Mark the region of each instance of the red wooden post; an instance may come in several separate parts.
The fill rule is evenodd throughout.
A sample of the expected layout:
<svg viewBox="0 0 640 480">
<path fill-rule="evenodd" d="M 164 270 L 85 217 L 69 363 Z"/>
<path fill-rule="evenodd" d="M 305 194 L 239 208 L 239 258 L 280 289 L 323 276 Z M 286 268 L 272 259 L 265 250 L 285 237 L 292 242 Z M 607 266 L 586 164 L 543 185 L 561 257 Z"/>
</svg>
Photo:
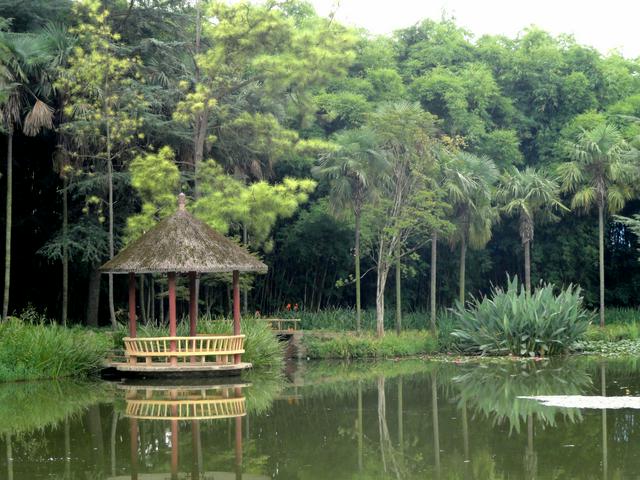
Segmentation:
<svg viewBox="0 0 640 480">
<path fill-rule="evenodd" d="M 131 272 L 129 274 L 129 335 L 129 337 L 135 338 L 137 334 L 136 317 L 136 282 L 135 273 Z"/>
<path fill-rule="evenodd" d="M 233 335 L 239 335 L 241 331 L 240 324 L 240 299 L 239 276 L 239 270 L 234 270 L 232 274 L 233 288 Z M 236 364 L 240 363 L 240 354 L 234 354 L 234 363 Z"/>
<path fill-rule="evenodd" d="M 189 272 L 189 288 L 190 292 L 189 305 L 189 311 L 190 331 L 189 335 L 193 337 L 197 335 L 197 318 L 198 312 L 196 282 L 197 275 L 196 272 Z M 197 360 L 196 356 L 191 356 L 190 359 L 191 363 L 195 363 Z M 191 342 L 194 351 L 196 347 L 196 341 Z"/>
<path fill-rule="evenodd" d="M 176 304 L 176 273 L 171 271 L 168 275 L 169 310 L 169 336 L 173 337 L 177 336 Z M 173 352 L 177 350 L 176 340 L 170 340 L 170 351 Z M 170 362 L 173 366 L 177 364 L 177 357 L 173 356 L 170 358 Z"/>
<path fill-rule="evenodd" d="M 130 418 L 130 445 L 131 467 L 131 480 L 138 480 L 138 419 L 134 418 Z"/>
<path fill-rule="evenodd" d="M 190 286 L 190 307 L 189 311 L 190 327 L 190 336 L 197 336 L 197 324 L 198 310 L 196 290 L 196 279 L 197 277 L 196 272 L 189 272 Z"/>
</svg>

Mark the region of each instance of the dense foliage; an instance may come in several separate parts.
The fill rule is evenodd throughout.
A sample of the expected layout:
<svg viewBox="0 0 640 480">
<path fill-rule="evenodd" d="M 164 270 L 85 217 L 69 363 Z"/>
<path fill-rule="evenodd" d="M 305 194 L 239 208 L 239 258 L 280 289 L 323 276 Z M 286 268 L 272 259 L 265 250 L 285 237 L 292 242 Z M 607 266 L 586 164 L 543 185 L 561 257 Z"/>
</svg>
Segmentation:
<svg viewBox="0 0 640 480">
<path fill-rule="evenodd" d="M 506 290 L 499 287 L 493 289 L 491 296 L 473 300 L 467 308 L 461 308 L 453 313 L 458 321 L 452 335 L 457 338 L 457 347 L 463 352 L 493 355 L 544 356 L 568 353 L 575 343 L 583 337 L 592 318 L 592 314 L 584 309 L 580 289 L 570 286 L 556 293 L 554 285 L 546 284 L 530 295 L 516 278 L 509 281 Z"/>
<path fill-rule="evenodd" d="M 395 327 L 426 328 L 429 320 L 402 322 L 402 313 L 443 309 L 471 294 L 477 296 L 504 282 L 505 272 L 519 275 L 535 286 L 542 280 L 559 285 L 580 284 L 587 306 L 598 306 L 600 293 L 607 305 L 635 307 L 640 276 L 635 239 L 627 225 L 610 217 L 611 212 L 629 216 L 638 212 L 637 192 L 640 97 L 640 62 L 614 53 L 603 55 L 567 36 L 555 37 L 532 26 L 516 37 L 486 36 L 475 38 L 451 19 L 424 20 L 388 36 L 376 37 L 317 15 L 304 0 L 228 3 L 211 0 L 94 0 L 16 1 L 0 0 L 0 104 L 3 160 L 0 222 L 5 228 L 5 309 L 18 313 L 29 303 L 66 323 L 104 324 L 124 317 L 125 279 L 117 277 L 102 282 L 97 267 L 175 208 L 175 193 L 186 192 L 191 211 L 215 228 L 240 240 L 270 265 L 267 276 L 242 278 L 244 310 L 266 314 L 297 305 L 302 312 L 336 308 L 375 309 L 377 331 L 391 327 L 384 299 L 398 306 Z M 166 282 L 159 276 L 144 275 L 139 278 L 139 316 L 143 322 L 162 322 L 166 312 Z M 229 314 L 228 277 L 214 274 L 200 279 L 200 308 L 213 315 Z M 368 313 L 361 313 L 349 327 L 373 326 Z"/>
<path fill-rule="evenodd" d="M 68 377 L 83 377 L 99 371 L 113 346 L 112 339 L 103 333 L 93 332 L 81 327 L 67 328 L 54 324 L 47 324 L 40 322 L 23 321 L 19 319 L 10 319 L 0 325 L 0 334 L 3 340 L 0 346 L 0 381 L 35 380 Z"/>
</svg>

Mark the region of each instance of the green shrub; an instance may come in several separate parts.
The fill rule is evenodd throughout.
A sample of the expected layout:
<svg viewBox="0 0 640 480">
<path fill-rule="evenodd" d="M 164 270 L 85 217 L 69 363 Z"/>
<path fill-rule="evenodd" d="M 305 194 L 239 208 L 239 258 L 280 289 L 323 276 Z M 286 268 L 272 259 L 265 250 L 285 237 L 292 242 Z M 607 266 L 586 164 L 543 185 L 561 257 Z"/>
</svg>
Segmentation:
<svg viewBox="0 0 640 480">
<path fill-rule="evenodd" d="M 99 370 L 113 345 L 112 339 L 108 334 L 96 332 L 79 327 L 69 328 L 40 321 L 33 323 L 15 318 L 11 318 L 0 324 L 0 381 L 34 380 L 67 377 L 82 377 Z"/>
<path fill-rule="evenodd" d="M 274 334 L 267 323 L 251 318 L 241 320 L 241 331 L 245 336 L 245 352 L 242 356 L 243 361 L 252 363 L 255 368 L 269 367 L 280 368 L 284 362 L 284 347 Z M 232 334 L 233 329 L 232 321 L 223 318 L 217 319 L 207 316 L 203 316 L 198 319 L 197 329 L 199 333 L 222 334 Z M 159 327 L 148 325 L 139 325 L 137 331 L 137 337 L 147 337 L 168 336 L 168 326 Z M 182 336 L 189 336 L 189 324 L 188 319 L 182 319 L 177 326 L 177 335 Z M 122 338 L 128 335 L 128 327 L 121 326 L 114 336 L 117 347 L 122 348 Z"/>
<path fill-rule="evenodd" d="M 308 357 L 316 359 L 347 359 L 370 358 L 381 358 L 420 355 L 433 353 L 437 351 L 437 340 L 431 333 L 423 331 L 403 332 L 399 335 L 389 334 L 379 338 L 371 334 L 364 334 L 358 335 L 351 333 L 328 335 L 320 335 L 306 334 L 303 339 Z"/>
<path fill-rule="evenodd" d="M 593 317 L 592 313 L 584 309 L 580 289 L 570 286 L 555 295 L 553 285 L 545 285 L 533 293 L 530 298 L 526 294 L 524 287 L 519 285 L 517 277 L 508 281 L 507 291 L 496 287 L 492 293 L 492 298 L 473 299 L 469 308 L 454 310 L 458 323 L 452 334 L 457 340 L 458 349 L 466 353 L 501 355 L 510 354 L 522 356 L 545 356 L 559 354 L 569 351 L 573 344 L 584 335 Z"/>
</svg>

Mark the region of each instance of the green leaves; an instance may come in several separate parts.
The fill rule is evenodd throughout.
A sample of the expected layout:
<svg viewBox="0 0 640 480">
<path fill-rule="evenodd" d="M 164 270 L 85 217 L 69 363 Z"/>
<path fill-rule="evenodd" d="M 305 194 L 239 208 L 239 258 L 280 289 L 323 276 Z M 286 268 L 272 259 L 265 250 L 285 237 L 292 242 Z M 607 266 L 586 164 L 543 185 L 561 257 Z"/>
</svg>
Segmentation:
<svg viewBox="0 0 640 480">
<path fill-rule="evenodd" d="M 459 308 L 453 312 L 458 321 L 457 328 L 451 333 L 457 340 L 457 346 L 464 352 L 488 355 L 546 356 L 567 353 L 585 333 L 593 315 L 583 308 L 580 289 L 570 286 L 555 294 L 553 285 L 548 284 L 541 287 L 528 298 L 523 286 L 519 285 L 516 276 L 508 282 L 507 291 L 494 287 L 491 298 L 474 299 L 469 308 Z"/>
</svg>

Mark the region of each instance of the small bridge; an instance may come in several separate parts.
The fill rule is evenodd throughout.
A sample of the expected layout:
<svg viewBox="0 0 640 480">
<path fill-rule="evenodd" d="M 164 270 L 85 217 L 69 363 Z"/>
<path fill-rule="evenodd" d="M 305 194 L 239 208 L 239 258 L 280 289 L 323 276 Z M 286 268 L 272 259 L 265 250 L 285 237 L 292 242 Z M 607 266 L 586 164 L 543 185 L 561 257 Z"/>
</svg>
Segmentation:
<svg viewBox="0 0 640 480">
<path fill-rule="evenodd" d="M 304 350 L 302 346 L 302 340 L 303 332 L 300 325 L 302 320 L 294 318 L 281 319 L 280 318 L 259 319 L 267 323 L 279 340 L 288 342 L 285 354 L 287 358 L 302 358 L 304 355 Z"/>
<path fill-rule="evenodd" d="M 295 333 L 301 333 L 300 325 L 301 321 L 300 319 L 289 319 L 269 318 L 267 319 L 260 319 L 261 321 L 266 322 L 276 335 L 281 336 L 281 335 L 285 336 L 292 335 Z"/>
</svg>

